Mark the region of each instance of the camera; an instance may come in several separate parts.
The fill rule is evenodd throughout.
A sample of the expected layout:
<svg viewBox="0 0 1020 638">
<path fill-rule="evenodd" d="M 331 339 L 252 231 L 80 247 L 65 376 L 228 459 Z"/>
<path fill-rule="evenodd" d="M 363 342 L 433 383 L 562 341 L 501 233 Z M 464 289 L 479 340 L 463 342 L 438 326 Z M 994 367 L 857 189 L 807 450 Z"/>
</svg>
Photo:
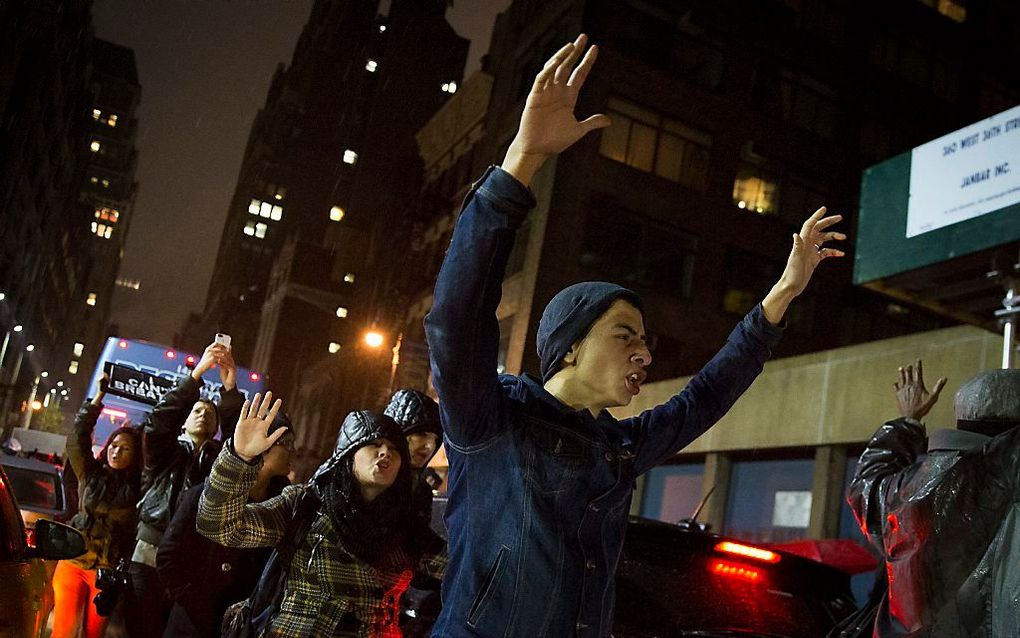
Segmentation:
<svg viewBox="0 0 1020 638">
<path fill-rule="evenodd" d="M 97 613 L 102 616 L 109 616 L 116 605 L 120 592 L 129 586 L 128 564 L 125 560 L 121 559 L 115 568 L 98 568 L 96 576 L 96 588 L 100 590 L 93 600 Z"/>
</svg>

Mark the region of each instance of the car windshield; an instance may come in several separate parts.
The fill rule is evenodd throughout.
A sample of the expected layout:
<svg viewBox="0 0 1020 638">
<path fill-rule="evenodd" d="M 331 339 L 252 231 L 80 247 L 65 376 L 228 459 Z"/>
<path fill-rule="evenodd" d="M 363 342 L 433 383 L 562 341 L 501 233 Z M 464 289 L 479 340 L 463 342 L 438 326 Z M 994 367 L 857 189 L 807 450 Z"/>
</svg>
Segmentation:
<svg viewBox="0 0 1020 638">
<path fill-rule="evenodd" d="M 60 492 L 56 474 L 16 467 L 6 466 L 5 470 L 9 479 L 16 498 L 21 507 L 30 507 L 55 510 L 60 509 Z"/>
</svg>

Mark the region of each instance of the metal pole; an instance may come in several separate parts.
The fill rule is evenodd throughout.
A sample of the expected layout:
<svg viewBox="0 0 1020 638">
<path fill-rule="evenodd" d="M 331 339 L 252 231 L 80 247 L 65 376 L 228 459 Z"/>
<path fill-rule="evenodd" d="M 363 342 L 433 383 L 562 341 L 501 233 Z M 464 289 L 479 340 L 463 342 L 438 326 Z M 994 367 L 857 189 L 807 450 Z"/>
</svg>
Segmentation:
<svg viewBox="0 0 1020 638">
<path fill-rule="evenodd" d="M 1002 369 L 1013 369 L 1016 353 L 1015 349 L 1017 324 L 1020 313 L 1020 297 L 1017 293 L 1017 286 L 1016 281 L 1010 280 L 1007 285 L 1006 297 L 1002 300 L 1003 309 L 996 311 L 996 315 L 1001 320 L 1003 331 Z"/>
<path fill-rule="evenodd" d="M 11 330 L 7 330 L 3 342 L 2 346 L 0 346 L 0 370 L 2 370 L 6 353 L 10 340 L 11 334 Z"/>
</svg>

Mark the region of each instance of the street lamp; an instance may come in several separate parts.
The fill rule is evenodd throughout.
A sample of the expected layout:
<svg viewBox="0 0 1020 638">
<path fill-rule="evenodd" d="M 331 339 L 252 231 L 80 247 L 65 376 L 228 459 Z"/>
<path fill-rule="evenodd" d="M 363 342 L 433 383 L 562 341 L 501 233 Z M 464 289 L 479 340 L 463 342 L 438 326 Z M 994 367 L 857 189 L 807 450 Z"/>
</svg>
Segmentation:
<svg viewBox="0 0 1020 638">
<path fill-rule="evenodd" d="M 379 348 L 384 343 L 384 338 L 382 334 L 375 330 L 371 330 L 364 335 L 364 341 L 366 345 L 372 348 Z"/>
</svg>

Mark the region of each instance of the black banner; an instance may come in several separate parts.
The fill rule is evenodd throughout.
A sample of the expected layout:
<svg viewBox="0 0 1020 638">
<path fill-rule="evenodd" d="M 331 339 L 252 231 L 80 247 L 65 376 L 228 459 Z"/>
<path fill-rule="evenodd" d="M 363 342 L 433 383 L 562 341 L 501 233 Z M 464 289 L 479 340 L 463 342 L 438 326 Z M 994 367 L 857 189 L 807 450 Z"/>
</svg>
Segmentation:
<svg viewBox="0 0 1020 638">
<path fill-rule="evenodd" d="M 110 377 L 108 393 L 145 404 L 155 406 L 164 395 L 174 387 L 174 383 L 170 380 L 113 363 L 107 363 L 103 369 Z"/>
</svg>

